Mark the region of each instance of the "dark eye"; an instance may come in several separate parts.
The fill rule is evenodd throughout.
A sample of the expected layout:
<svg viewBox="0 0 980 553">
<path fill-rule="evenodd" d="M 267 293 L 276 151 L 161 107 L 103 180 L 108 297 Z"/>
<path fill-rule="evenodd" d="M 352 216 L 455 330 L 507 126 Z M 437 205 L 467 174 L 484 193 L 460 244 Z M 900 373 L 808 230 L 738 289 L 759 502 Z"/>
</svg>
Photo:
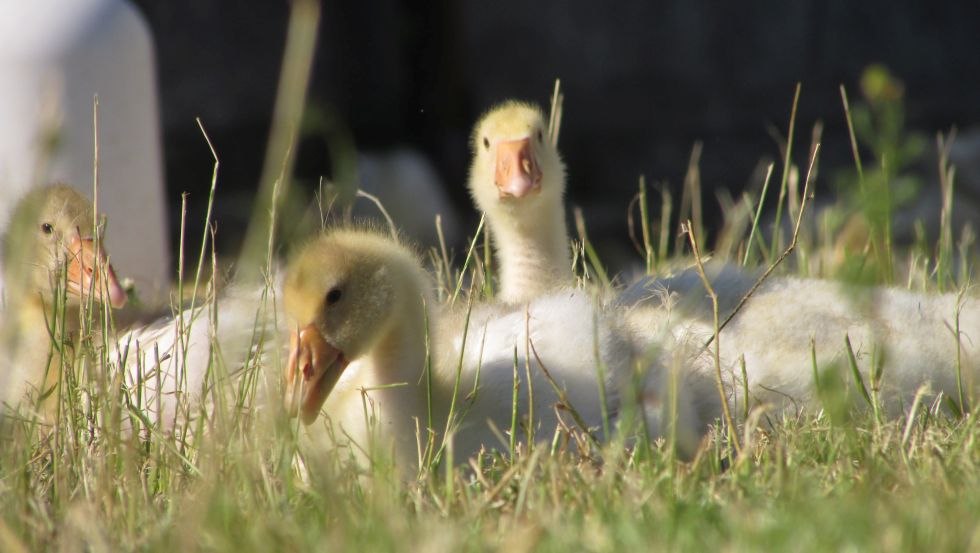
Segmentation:
<svg viewBox="0 0 980 553">
<path fill-rule="evenodd" d="M 483 140 L 483 144 L 486 149 L 489 149 L 490 145 L 490 143 L 487 137 L 484 137 Z"/>
<path fill-rule="evenodd" d="M 53 232 L 53 228 L 51 224 L 47 223 L 43 223 L 41 226 L 41 230 L 46 234 L 50 234 Z"/>
<path fill-rule="evenodd" d="M 538 130 L 537 133 L 537 138 L 539 142 L 543 142 L 543 134 L 541 130 Z"/>
<path fill-rule="evenodd" d="M 326 305 L 330 306 L 336 303 L 340 300 L 342 296 L 342 291 L 338 288 L 333 288 L 327 293 L 326 298 Z"/>
</svg>

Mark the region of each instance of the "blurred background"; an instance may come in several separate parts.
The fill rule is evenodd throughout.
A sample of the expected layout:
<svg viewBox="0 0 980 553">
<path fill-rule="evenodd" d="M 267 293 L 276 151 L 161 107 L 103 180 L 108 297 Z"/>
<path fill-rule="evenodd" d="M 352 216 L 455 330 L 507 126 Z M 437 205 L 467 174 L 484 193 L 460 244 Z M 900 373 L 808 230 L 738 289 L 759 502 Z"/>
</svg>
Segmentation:
<svg viewBox="0 0 980 553">
<path fill-rule="evenodd" d="M 504 99 L 522 98 L 547 106 L 555 79 L 560 77 L 566 99 L 559 146 L 568 167 L 568 200 L 583 209 L 590 231 L 611 259 L 628 255 L 626 210 L 641 174 L 652 187 L 667 187 L 678 198 L 694 144 L 701 141 L 700 174 L 708 232 L 721 217 L 715 192 L 727 188 L 735 198 L 743 190 L 761 187 L 763 162 L 776 161 L 778 185 L 780 148 L 786 132 L 796 82 L 802 83 L 793 160 L 805 168 L 813 124 L 823 121 L 823 142 L 816 197 L 829 198 L 853 165 L 838 85 L 845 84 L 853 103 L 862 100 L 859 78 L 869 64 L 883 64 L 904 87 L 897 90 L 906 131 L 921 134 L 921 153 L 909 157 L 908 166 L 925 188 L 937 186 L 934 133 L 959 128 L 956 187 L 966 203 L 980 197 L 980 143 L 970 131 L 980 122 L 980 2 L 827 1 L 708 3 L 679 0 L 624 2 L 600 5 L 591 1 L 324 1 L 312 79 L 297 158 L 297 184 L 311 195 L 321 179 L 341 179 L 338 152 L 360 151 L 357 171 L 364 176 L 394 157 L 407 156 L 418 170 L 443 184 L 460 226 L 447 237 L 457 248 L 473 231 L 477 218 L 465 190 L 469 130 L 483 110 Z M 194 119 L 200 116 L 221 158 L 216 215 L 220 250 L 235 253 L 257 189 L 285 42 L 289 5 L 283 1 L 134 0 L 147 19 L 156 44 L 171 235 L 176 243 L 181 192 L 190 192 L 188 221 L 203 221 L 213 161 Z"/>
</svg>

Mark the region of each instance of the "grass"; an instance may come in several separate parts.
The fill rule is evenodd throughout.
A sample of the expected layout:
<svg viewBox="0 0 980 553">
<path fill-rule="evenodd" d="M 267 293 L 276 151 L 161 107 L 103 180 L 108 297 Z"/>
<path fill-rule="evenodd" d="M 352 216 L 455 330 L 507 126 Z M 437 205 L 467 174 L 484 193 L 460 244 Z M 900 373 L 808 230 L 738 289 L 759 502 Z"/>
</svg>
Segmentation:
<svg viewBox="0 0 980 553">
<path fill-rule="evenodd" d="M 141 415 L 141 382 L 127 382 L 98 339 L 65 338 L 53 341 L 51 355 L 60 363 L 60 385 L 53 393 L 57 424 L 48 427 L 29 405 L 0 421 L 0 551 L 291 551 L 306 550 L 411 551 L 834 550 L 975 550 L 979 548 L 980 433 L 976 412 L 947 410 L 919 395 L 904 416 L 887 420 L 879 412 L 876 393 L 880 371 L 866 384 L 855 370 L 852 384 L 829 378 L 812 366 L 822 406 L 796 415 L 769 414 L 748 402 L 716 425 L 693 460 L 677 460 L 672 443 L 661 441 L 625 447 L 617 437 L 600 446 L 575 429 L 533 428 L 514 418 L 501 437 L 509 447 L 471 460 L 454 459 L 452 446 L 420 428 L 420 447 L 429 453 L 418 478 L 403 480 L 382 457 L 365 470 L 345 454 L 307 451 L 297 445 L 295 423 L 257 399 L 261 371 L 278 371 L 278 361 L 261 368 L 250 362 L 230 394 L 219 351 L 212 354 L 214 373 L 206 379 L 214 405 L 205 412 L 185 402 L 177 431 L 171 432 Z M 863 246 L 832 262 L 825 261 L 845 237 L 840 226 L 812 234 L 801 233 L 818 148 L 812 148 L 802 194 L 792 185 L 791 143 L 800 87 L 796 88 L 776 208 L 797 218 L 788 249 L 762 216 L 773 168 L 769 165 L 759 198 L 731 204 L 750 225 L 740 232 L 722 228 L 718 236 L 735 236 L 732 263 L 767 266 L 767 273 L 841 276 L 870 251 L 874 264 L 863 274 L 874 282 L 917 282 L 931 290 L 965 289 L 971 272 L 954 270 L 951 221 L 953 172 L 943 157 L 944 225 L 936 248 L 903 267 L 888 224 L 876 220 L 858 241 Z M 649 270 L 685 263 L 692 253 L 700 270 L 704 246 L 697 160 L 700 146 L 694 152 L 679 210 L 674 210 L 668 186 L 660 186 L 659 220 L 644 180 L 639 183 L 639 261 Z M 492 295 L 492 263 L 481 222 L 458 270 L 444 246 L 432 254 L 444 302 L 469 302 Z M 300 113 L 282 103 L 280 127 L 262 179 L 268 207 L 275 204 L 279 185 L 287 188 L 292 126 L 287 119 Z M 267 269 L 272 255 L 275 209 L 259 208 L 246 256 Z M 208 259 L 205 235 L 191 286 L 191 303 L 206 307 L 215 301 L 214 258 Z M 579 215 L 577 262 L 583 279 L 611 285 Z M 698 218 L 686 224 L 691 250 L 681 241 L 668 253 L 674 212 Z M 867 202 L 844 203 L 829 208 L 859 219 L 880 216 L 863 212 Z M 89 323 L 106 336 L 112 328 L 111 313 L 93 310 Z M 850 106 L 844 97 L 860 183 L 871 177 L 861 169 Z M 867 403 L 840 400 L 850 387 L 860 390 Z M 199 300 L 202 268 L 210 262 L 212 276 Z M 521 434 L 555 437 L 527 445 L 516 439 Z M 579 440 L 579 453 L 566 451 L 561 440 Z M 206 310 L 203 319 L 190 324 L 221 325 Z M 218 166 L 217 153 L 208 213 L 214 200 Z M 307 79 L 301 63 L 291 68 L 295 79 Z M 278 351 L 257 331 L 255 344 Z M 288 83 L 280 89 L 301 99 L 300 90 Z M 452 397 L 463 405 L 466 391 L 456 388 Z M 531 368 L 514 364 L 515 380 Z M 969 267 L 967 247 L 963 247 L 959 264 Z M 958 405 L 965 408 L 969 401 L 961 387 Z M 58 320 L 77 315 L 61 307 Z M 554 117 L 552 139 L 557 140 L 558 115 Z M 722 323 L 715 303 L 714 328 Z M 177 298 L 185 298 L 181 277 Z M 552 104 L 561 105 L 557 87 Z"/>
<path fill-rule="evenodd" d="M 746 450 L 747 461 L 725 471 L 709 452 L 691 463 L 673 466 L 657 447 L 647 459 L 607 450 L 605 466 L 566 457 L 553 457 L 541 447 L 471 469 L 449 470 L 406 485 L 381 470 L 367 478 L 351 478 L 354 471 L 336 459 L 317 464 L 307 459 L 306 472 L 295 469 L 290 444 L 244 434 L 222 444 L 228 447 L 202 447 L 185 459 L 173 452 L 151 453 L 135 445 L 99 439 L 74 454 L 42 446 L 4 449 L 3 525 L 0 530 L 3 551 L 36 551 L 61 546 L 106 550 L 292 550 L 315 549 L 399 550 L 619 550 L 630 548 L 876 549 L 903 550 L 965 550 L 977 547 L 975 517 L 980 501 L 970 492 L 978 484 L 975 418 L 954 423 L 925 409 L 910 418 L 907 436 L 904 421 L 894 421 L 874 431 L 870 419 L 857 416 L 847 422 L 857 430 L 846 433 L 823 415 L 783 420 Z M 48 462 L 56 456 L 74 457 L 62 474 L 50 472 Z"/>
</svg>

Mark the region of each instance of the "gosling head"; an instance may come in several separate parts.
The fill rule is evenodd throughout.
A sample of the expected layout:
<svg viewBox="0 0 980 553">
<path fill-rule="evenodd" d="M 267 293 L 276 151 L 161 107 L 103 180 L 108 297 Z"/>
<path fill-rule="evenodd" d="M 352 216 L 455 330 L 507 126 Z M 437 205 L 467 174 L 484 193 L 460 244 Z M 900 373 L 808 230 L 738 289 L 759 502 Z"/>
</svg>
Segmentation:
<svg viewBox="0 0 980 553">
<path fill-rule="evenodd" d="M 556 147 L 549 140 L 546 120 L 541 109 L 533 105 L 510 100 L 492 109 L 483 116 L 474 128 L 471 140 L 473 157 L 470 169 L 469 188 L 476 204 L 483 212 L 510 211 L 524 209 L 533 210 L 535 205 L 543 202 L 560 205 L 565 186 L 565 168 Z"/>
<path fill-rule="evenodd" d="M 96 302 L 109 304 L 116 309 L 125 305 L 127 298 L 103 249 L 96 248 L 93 236 L 94 218 L 92 203 L 72 188 L 64 185 L 53 185 L 35 189 L 22 198 L 15 208 L 5 237 L 3 250 L 5 281 L 12 286 L 12 291 L 34 297 L 37 293 L 44 302 L 51 302 L 64 277 L 67 301 L 73 304 L 83 301 L 90 292 Z"/>
<path fill-rule="evenodd" d="M 306 425 L 315 421 L 323 404 L 349 362 L 368 354 L 389 331 L 395 318 L 415 311 L 411 308 L 422 303 L 421 269 L 413 254 L 384 237 L 366 231 L 334 230 L 323 235 L 301 249 L 287 268 L 284 284 L 284 306 L 293 328 L 286 374 L 286 408 L 291 416 L 299 415 Z"/>
</svg>

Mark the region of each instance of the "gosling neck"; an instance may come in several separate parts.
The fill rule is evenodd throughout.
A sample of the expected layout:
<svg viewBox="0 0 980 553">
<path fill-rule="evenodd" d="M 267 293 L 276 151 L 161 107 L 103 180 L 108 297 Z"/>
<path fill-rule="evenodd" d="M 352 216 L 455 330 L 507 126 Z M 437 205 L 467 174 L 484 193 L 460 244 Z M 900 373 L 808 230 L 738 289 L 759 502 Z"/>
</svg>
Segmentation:
<svg viewBox="0 0 980 553">
<path fill-rule="evenodd" d="M 488 213 L 488 222 L 497 254 L 501 290 L 498 298 L 507 303 L 525 303 L 541 294 L 557 287 L 572 284 L 574 277 L 571 265 L 569 244 L 563 208 L 560 201 L 541 209 L 518 209 L 529 206 L 507 206 L 495 213 Z"/>
<path fill-rule="evenodd" d="M 410 303 L 399 310 L 391 324 L 367 356 L 373 373 L 371 380 L 377 385 L 398 384 L 404 383 L 414 387 L 420 380 L 426 357 L 426 347 L 425 308 L 420 299 Z"/>
<path fill-rule="evenodd" d="M 16 304 L 8 306 L 15 314 L 14 318 L 17 322 L 14 328 L 20 336 L 28 340 L 33 338 L 35 342 L 47 342 L 52 336 L 59 340 L 74 340 L 80 328 L 79 314 L 80 306 L 75 302 L 69 302 L 61 308 L 63 312 L 54 308 L 52 298 L 44 298 L 39 295 L 32 295 L 21 298 Z"/>
</svg>

